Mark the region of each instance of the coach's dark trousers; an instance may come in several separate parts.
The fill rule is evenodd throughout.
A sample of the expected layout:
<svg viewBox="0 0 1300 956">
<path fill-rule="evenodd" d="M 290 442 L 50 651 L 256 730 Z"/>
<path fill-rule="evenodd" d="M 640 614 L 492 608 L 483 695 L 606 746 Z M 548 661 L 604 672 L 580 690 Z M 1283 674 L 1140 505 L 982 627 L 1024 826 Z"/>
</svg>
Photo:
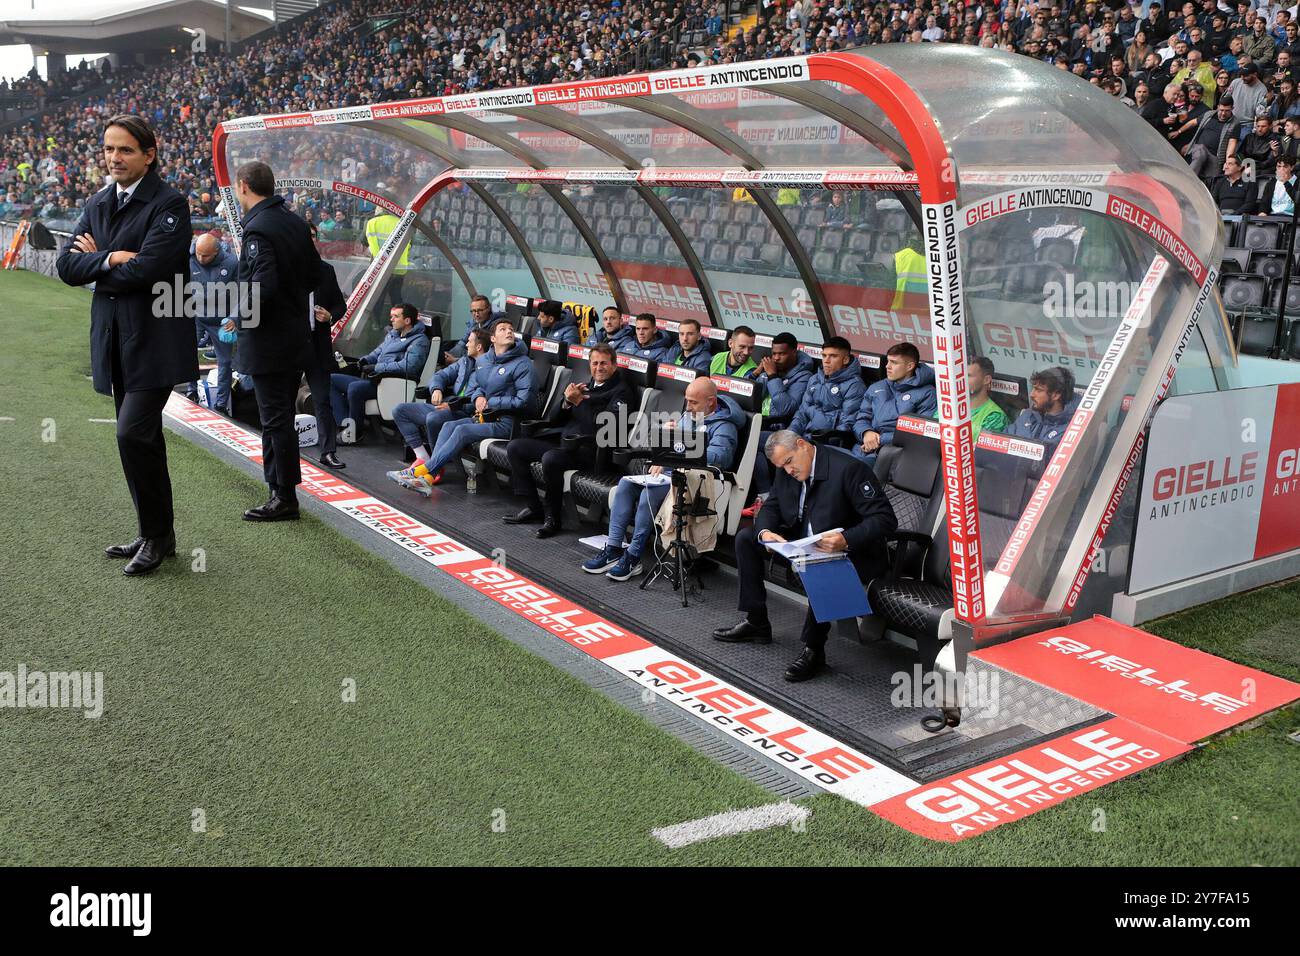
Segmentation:
<svg viewBox="0 0 1300 956">
<path fill-rule="evenodd" d="M 296 499 L 296 487 L 301 481 L 298 438 L 295 423 L 294 405 L 302 375 L 299 371 L 264 373 L 253 376 L 255 393 L 262 425 L 262 447 L 265 480 L 273 493 L 288 500 Z"/>
<path fill-rule="evenodd" d="M 168 387 L 125 391 L 117 334 L 114 328 L 112 344 L 111 370 L 113 394 L 116 411 L 116 435 L 123 472 L 136 510 L 140 537 L 161 538 L 172 533 L 174 520 L 172 492 L 167 464 L 163 425 L 163 409 L 171 392 Z"/>
<path fill-rule="evenodd" d="M 766 614 L 766 596 L 765 567 L 769 552 L 757 539 L 754 529 L 751 524 L 740 531 L 735 538 L 734 548 L 739 584 L 738 609 L 743 612 L 755 612 Z M 806 613 L 802 628 L 801 639 L 805 645 L 819 651 L 824 649 L 831 627 L 830 622 L 818 622 L 810 605 Z"/>
<path fill-rule="evenodd" d="M 320 368 L 313 363 L 305 372 L 312 400 L 317 426 L 320 454 L 325 455 L 333 453 L 337 450 L 337 424 L 334 418 L 331 401 L 330 374 L 327 370 Z"/>
</svg>

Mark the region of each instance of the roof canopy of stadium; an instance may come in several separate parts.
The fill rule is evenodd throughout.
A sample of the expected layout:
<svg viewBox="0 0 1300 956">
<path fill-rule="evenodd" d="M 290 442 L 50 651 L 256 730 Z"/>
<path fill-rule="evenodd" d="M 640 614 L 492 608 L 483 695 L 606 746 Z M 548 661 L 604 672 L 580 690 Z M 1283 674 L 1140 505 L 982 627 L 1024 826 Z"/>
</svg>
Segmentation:
<svg viewBox="0 0 1300 956">
<path fill-rule="evenodd" d="M 135 4 L 116 2 L 65 5 L 57 18 L 38 11 L 23 12 L 0 21 L 0 44 L 32 44 L 38 51 L 62 54 L 95 53 L 129 53 L 144 50 L 163 50 L 190 44 L 197 30 L 203 30 L 214 45 L 225 37 L 226 5 L 216 0 L 145 0 Z M 240 5 L 230 7 L 231 40 L 240 41 L 268 28 L 272 23 L 271 15 Z"/>
<path fill-rule="evenodd" d="M 897 340 L 914 341 L 937 375 L 955 617 L 978 627 L 1009 628 L 1070 612 L 1136 460 L 1146 421 L 1183 359 L 1181 381 L 1199 372 L 1198 390 L 1226 387 L 1219 373 L 1235 359 L 1213 279 L 1222 248 L 1220 218 L 1207 192 L 1176 153 L 1133 111 L 1067 73 L 999 51 L 930 44 L 879 46 L 853 51 L 229 121 L 215 131 L 214 155 L 228 215 L 236 207 L 229 183 L 237 164 L 255 158 L 270 162 L 282 187 L 342 192 L 400 216 L 400 225 L 358 282 L 350 298 L 348 336 L 396 263 L 403 245 L 445 260 L 468 291 L 489 292 L 503 283 L 501 265 L 477 253 L 495 235 L 508 237 L 520 266 L 506 291 L 686 318 L 723 328 L 744 323 L 768 334 L 787 329 L 811 344 L 838 333 L 864 352 L 880 353 Z M 1023 518 L 976 494 L 976 444 L 971 439 L 965 365 L 973 355 L 992 356 L 1000 371 L 1024 377 L 1049 364 L 1070 366 L 1084 391 L 1078 407 Z M 823 243 L 824 224 L 790 199 L 792 190 L 871 190 L 870 230 L 854 230 L 857 251 Z M 925 293 L 896 289 L 893 253 L 911 243 L 926 259 Z M 1016 454 L 981 437 L 979 451 Z M 1044 279 L 1061 287 L 1052 308 Z M 653 260 L 634 254 L 652 239 Z"/>
</svg>

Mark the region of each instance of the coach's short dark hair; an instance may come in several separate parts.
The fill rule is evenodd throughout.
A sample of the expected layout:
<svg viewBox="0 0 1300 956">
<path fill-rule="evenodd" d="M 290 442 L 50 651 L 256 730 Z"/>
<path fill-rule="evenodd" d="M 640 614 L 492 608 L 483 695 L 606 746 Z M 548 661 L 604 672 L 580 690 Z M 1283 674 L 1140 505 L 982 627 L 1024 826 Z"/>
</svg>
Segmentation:
<svg viewBox="0 0 1300 956">
<path fill-rule="evenodd" d="M 649 321 L 657 325 L 657 320 L 655 315 L 650 312 L 644 312 L 637 314 L 634 321 L 638 322 L 643 321 Z"/>
<path fill-rule="evenodd" d="M 887 350 L 886 356 L 900 356 L 906 358 L 916 365 L 920 365 L 920 354 L 916 346 L 908 342 L 902 342 L 894 345 Z"/>
<path fill-rule="evenodd" d="M 127 131 L 136 141 L 143 153 L 152 149 L 156 151 L 154 159 L 150 166 L 155 169 L 161 162 L 161 156 L 158 150 L 156 135 L 145 119 L 135 114 L 119 114 L 109 119 L 105 125 L 105 131 L 112 127 L 119 127 Z"/>
<path fill-rule="evenodd" d="M 410 303 L 402 303 L 391 308 L 399 308 L 402 312 L 403 316 L 414 323 L 419 322 L 419 312 L 417 307 Z"/>
<path fill-rule="evenodd" d="M 838 336 L 834 336 L 824 342 L 823 347 L 823 351 L 827 349 L 834 349 L 841 350 L 847 353 L 851 353 L 852 349 L 850 344 L 844 337 Z"/>
<path fill-rule="evenodd" d="M 563 306 L 561 302 L 554 300 L 544 300 L 538 307 L 538 314 L 551 316 L 557 319 L 562 315 L 563 310 Z"/>
<path fill-rule="evenodd" d="M 611 362 L 617 362 L 617 358 L 616 353 L 613 347 L 606 343 L 600 343 L 591 347 L 589 351 L 589 356 L 599 353 L 607 356 Z"/>
<path fill-rule="evenodd" d="M 798 342 L 795 336 L 789 332 L 781 332 L 774 337 L 772 341 L 772 346 L 781 345 L 794 349 L 798 349 Z"/>
<path fill-rule="evenodd" d="M 475 328 L 470 330 L 468 337 L 474 340 L 484 352 L 488 351 L 492 345 L 490 336 L 486 330 L 482 328 Z"/>
<path fill-rule="evenodd" d="M 275 180 L 273 171 L 269 165 L 261 161 L 251 161 L 241 165 L 236 172 L 236 182 L 243 182 L 251 192 L 261 197 L 270 197 L 274 191 Z"/>
<path fill-rule="evenodd" d="M 754 330 L 746 325 L 739 325 L 731 331 L 728 337 L 728 342 L 730 342 L 731 338 L 738 334 L 747 335 L 752 338 L 756 337 Z"/>
<path fill-rule="evenodd" d="M 995 366 L 991 359 L 986 356 L 979 356 L 971 359 L 971 364 L 979 367 L 985 375 L 992 376 L 995 374 Z"/>
<path fill-rule="evenodd" d="M 681 327 L 687 325 L 693 325 L 698 332 L 701 328 L 701 323 L 696 319 L 690 318 L 680 320 L 678 327 L 679 333 Z"/>
</svg>

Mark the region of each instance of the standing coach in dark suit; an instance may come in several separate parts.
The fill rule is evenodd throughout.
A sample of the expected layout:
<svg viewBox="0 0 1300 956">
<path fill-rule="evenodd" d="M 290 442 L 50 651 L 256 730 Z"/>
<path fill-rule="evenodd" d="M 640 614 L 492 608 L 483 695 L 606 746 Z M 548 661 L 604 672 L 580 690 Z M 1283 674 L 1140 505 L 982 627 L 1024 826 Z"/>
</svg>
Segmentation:
<svg viewBox="0 0 1300 956">
<path fill-rule="evenodd" d="M 341 469 L 346 466 L 337 457 L 337 424 L 334 419 L 330 390 L 330 374 L 338 370 L 333 348 L 332 325 L 346 313 L 347 303 L 339 285 L 334 267 L 321 257 L 319 280 L 314 291 L 313 321 L 311 335 L 311 358 L 305 370 L 313 404 L 321 450 L 320 462 L 330 468 Z M 308 224 L 313 243 L 318 238 L 315 224 Z"/>
<path fill-rule="evenodd" d="M 770 435 L 764 450 L 777 471 L 772 492 L 753 525 L 736 535 L 735 550 L 740 587 L 739 608 L 747 617 L 733 627 L 715 629 L 714 639 L 730 643 L 750 642 L 763 644 L 771 642 L 771 626 L 767 615 L 764 576 L 765 542 L 777 542 L 842 528 L 842 532 L 822 536 L 815 547 L 826 552 L 846 551 L 864 585 L 888 569 L 885 537 L 896 529 L 896 516 L 871 468 L 850 453 L 834 447 L 813 445 L 791 430 L 782 430 Z M 825 668 L 824 650 L 831 622 L 818 623 L 810 605 L 804 621 L 802 635 L 804 650 L 785 672 L 786 681 L 804 681 Z"/>
<path fill-rule="evenodd" d="M 271 492 L 267 503 L 243 512 L 245 521 L 274 521 L 296 519 L 300 515 L 295 490 L 301 479 L 298 441 L 294 418 L 294 404 L 303 372 L 313 361 L 311 338 L 316 321 L 309 308 L 309 299 L 319 280 L 322 266 L 306 223 L 287 208 L 283 197 L 274 195 L 274 173 L 266 163 L 254 160 L 237 169 L 235 194 L 243 212 L 239 283 L 254 312 L 240 323 L 239 348 L 245 373 L 252 377 L 262 426 L 264 475 Z"/>
<path fill-rule="evenodd" d="M 174 385 L 194 381 L 198 374 L 193 320 L 175 312 L 175 285 L 187 282 L 191 226 L 186 199 L 159 178 L 157 139 L 145 120 L 133 115 L 120 115 L 108 120 L 103 139 L 104 156 L 113 184 L 90 198 L 76 227 L 73 243 L 57 258 L 57 274 L 69 286 L 95 283 L 90 328 L 93 388 L 113 396 L 116 409 L 116 434 L 123 470 L 137 514 L 139 529 L 135 541 L 106 548 L 107 556 L 130 559 L 123 569 L 128 576 L 149 573 L 175 552 L 173 503 L 161 415 Z M 163 297 L 154 294 L 155 283 L 164 283 L 170 290 Z"/>
</svg>

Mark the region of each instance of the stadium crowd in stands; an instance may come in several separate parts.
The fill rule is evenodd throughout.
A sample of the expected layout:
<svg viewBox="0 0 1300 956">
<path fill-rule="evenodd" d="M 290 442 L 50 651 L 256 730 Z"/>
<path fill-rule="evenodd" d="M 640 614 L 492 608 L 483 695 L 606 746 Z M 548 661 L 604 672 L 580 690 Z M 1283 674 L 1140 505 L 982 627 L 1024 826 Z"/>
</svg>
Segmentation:
<svg viewBox="0 0 1300 956">
<path fill-rule="evenodd" d="M 1284 128 L 1287 116 L 1300 116 L 1293 61 L 1300 52 L 1295 9 L 1262 0 L 1219 0 L 1130 6 L 1121 0 L 1049 3 L 1008 0 L 957 5 L 941 0 L 759 0 L 757 22 L 747 30 L 728 25 L 725 7 L 700 0 L 569 0 L 544 6 L 516 0 L 479 0 L 470 4 L 425 0 L 406 6 L 400 24 L 376 31 L 367 26 L 374 6 L 354 0 L 339 0 L 277 34 L 256 38 L 231 59 L 216 51 L 185 56 L 150 69 L 118 73 L 102 94 L 63 104 L 0 138 L 0 212 L 69 218 L 105 181 L 94 141 L 109 113 L 140 112 L 164 132 L 161 175 L 188 196 L 196 219 L 213 215 L 211 131 L 224 118 L 615 75 L 710 62 L 724 63 L 882 43 L 948 42 L 1010 50 L 1066 69 L 1122 99 L 1171 142 L 1212 186 L 1228 157 L 1246 146 L 1242 127 L 1262 111 L 1272 126 L 1264 160 L 1295 149 L 1297 129 Z M 343 211 L 329 198 L 312 214 L 325 233 Z M 30 79 L 17 81 L 20 91 L 48 96 L 52 86 Z M 1216 105 L 1230 95 L 1232 121 L 1216 120 Z"/>
</svg>

